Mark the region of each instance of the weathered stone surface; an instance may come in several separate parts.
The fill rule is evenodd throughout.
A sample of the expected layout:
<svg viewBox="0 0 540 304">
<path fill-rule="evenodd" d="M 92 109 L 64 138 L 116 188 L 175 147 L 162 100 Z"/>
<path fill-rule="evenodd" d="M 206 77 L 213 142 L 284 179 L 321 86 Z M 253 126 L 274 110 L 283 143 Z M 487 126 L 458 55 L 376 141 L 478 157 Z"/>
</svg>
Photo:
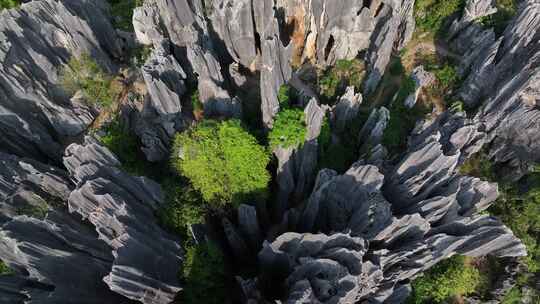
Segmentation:
<svg viewBox="0 0 540 304">
<path fill-rule="evenodd" d="M 369 47 L 367 50 L 365 59 L 367 63 L 367 76 L 364 85 L 364 94 L 366 95 L 374 91 L 382 76 L 389 62 L 394 44 L 398 42 L 400 49 L 411 38 L 414 31 L 415 24 L 413 14 L 414 1 L 410 0 L 404 0 L 400 1 L 391 1 L 387 2 L 381 1 L 372 1 L 373 5 L 378 5 L 375 12 L 376 24 L 370 39 Z"/>
<path fill-rule="evenodd" d="M 0 256 L 3 262 L 15 272 L 11 275 L 3 275 L 0 280 L 0 299 L 6 303 L 96 303 L 111 302 L 120 303 L 132 302 L 110 291 L 101 279 L 109 272 L 113 259 L 110 249 L 105 243 L 98 239 L 97 234 L 77 217 L 67 213 L 67 200 L 73 184 L 69 180 L 67 172 L 32 160 L 0 153 Z"/>
<path fill-rule="evenodd" d="M 413 71 L 411 77 L 415 82 L 415 91 L 411 95 L 406 98 L 405 102 L 405 106 L 409 108 L 413 108 L 417 101 L 422 88 L 426 87 L 430 85 L 436 81 L 435 75 L 429 72 L 425 71 L 424 66 L 417 66 Z"/>
<path fill-rule="evenodd" d="M 84 145 L 72 144 L 67 148 L 64 163 L 78 187 L 69 195 L 69 210 L 89 220 L 95 227 L 100 239 L 112 247 L 114 259 L 111 272 L 103 279 L 110 289 L 128 298 L 142 302 L 155 304 L 170 303 L 180 289 L 177 273 L 182 264 L 182 250 L 177 239 L 160 228 L 154 215 L 158 206 L 162 204 L 163 196 L 159 185 L 147 178 L 131 176 L 119 169 L 120 163 L 109 150 L 90 137 L 86 137 Z"/>
<path fill-rule="evenodd" d="M 501 37 L 496 42 L 493 33 L 479 36 L 477 26 L 473 24 L 465 27 L 453 37 L 453 41 L 457 51 L 465 52 L 461 46 L 465 46 L 479 54 L 466 62 L 472 67 L 464 86 L 460 91 L 460 95 L 468 105 L 479 105 L 483 101 L 481 108 L 474 119 L 484 124 L 490 151 L 490 158 L 505 168 L 504 175 L 511 180 L 519 179 L 527 172 L 531 164 L 539 161 L 540 149 L 538 137 L 540 122 L 540 111 L 537 106 L 540 95 L 538 91 L 538 81 L 540 77 L 540 65 L 537 59 L 540 53 L 540 30 L 540 4 L 536 1 L 525 1 L 519 7 L 518 12 Z M 480 41 L 475 47 L 471 47 L 471 36 Z"/>
<path fill-rule="evenodd" d="M 331 113 L 332 129 L 336 132 L 342 132 L 345 128 L 347 124 L 357 116 L 359 108 L 363 101 L 361 93 L 355 94 L 355 87 L 348 87 L 345 94 L 340 98 L 338 102 L 332 110 Z"/>
<path fill-rule="evenodd" d="M 253 19 L 253 12 L 252 1 L 248 0 L 214 0 L 208 2 L 206 10 L 211 12 L 210 18 L 214 29 L 224 42 L 231 56 L 237 62 L 248 68 L 252 67 L 257 57 L 257 52 L 255 38 L 255 25 Z"/>
<path fill-rule="evenodd" d="M 279 147 L 274 150 L 274 154 L 278 160 L 277 177 L 278 188 L 276 213 L 280 218 L 286 210 L 290 208 L 290 202 L 302 200 L 310 188 L 314 181 L 315 173 L 318 161 L 318 152 L 319 152 L 317 139 L 320 133 L 326 110 L 317 104 L 316 100 L 312 99 L 304 110 L 307 130 L 305 141 L 299 148 L 285 148 Z"/>
<path fill-rule="evenodd" d="M 479 129 L 478 125 L 459 114 L 446 113 L 436 119 L 419 124 L 410 140 L 408 151 L 392 170 L 385 169 L 386 178 L 378 168 L 360 161 L 356 163 L 342 176 L 331 170 L 322 170 L 318 177 L 312 194 L 305 205 L 299 207 L 300 214 L 297 218 L 297 225 L 291 225 L 304 235 L 282 232 L 270 246 L 267 242 L 259 254 L 259 262 L 268 260 L 273 267 L 263 268 L 261 274 L 251 282 L 249 294 L 267 300 L 264 292 L 253 292 L 258 288 L 269 288 L 267 274 L 274 280 L 292 282 L 284 287 L 282 301 L 323 301 L 327 299 L 324 287 L 319 293 L 310 277 L 310 263 L 315 263 L 319 269 L 328 269 L 315 258 L 306 259 L 307 265 L 300 259 L 296 259 L 296 248 L 302 248 L 302 253 L 325 246 L 314 241 L 301 246 L 303 236 L 311 237 L 314 232 L 318 241 L 344 232 L 351 237 L 361 237 L 367 244 L 374 243 L 375 247 L 362 254 L 371 258 L 362 262 L 362 266 L 370 264 L 370 269 L 380 274 L 374 276 L 361 276 L 357 278 L 364 289 L 352 289 L 337 285 L 319 285 L 338 289 L 332 294 L 340 297 L 334 303 L 347 303 L 351 297 L 357 301 L 365 300 L 369 303 L 389 303 L 406 299 L 411 287 L 402 283 L 413 279 L 440 261 L 456 254 L 478 257 L 489 254 L 501 257 L 525 256 L 526 252 L 524 245 L 498 220 L 492 217 L 479 214 L 495 201 L 498 195 L 497 185 L 474 178 L 456 174 L 460 156 L 470 152 L 472 147 L 478 146 L 478 136 L 485 136 Z M 284 251 L 293 256 L 295 261 L 299 261 L 298 271 L 289 269 L 287 256 Z"/>
<path fill-rule="evenodd" d="M 72 56 L 78 56 L 87 52 L 109 71 L 114 68 L 110 58 L 120 57 L 120 46 L 114 30 L 110 23 L 105 1 L 84 1 L 34 1 L 23 4 L 20 8 L 0 11 L 0 147 L 4 151 L 21 156 L 31 157 L 41 161 L 51 160 L 59 163 L 62 155 L 62 142 L 82 133 L 92 121 L 96 113 L 90 106 L 70 100 L 58 85 L 59 81 L 59 71 Z"/>
<path fill-rule="evenodd" d="M 142 77 L 146 85 L 145 92 L 147 95 L 143 108 L 139 111 L 133 111 L 136 113 L 134 121 L 131 122 L 132 128 L 136 134 L 140 137 L 143 144 L 142 150 L 149 161 L 161 161 L 168 158 L 170 144 L 175 133 L 184 129 L 189 125 L 190 115 L 182 112 L 182 97 L 186 91 L 185 83 L 184 82 L 187 76 L 182 68 L 175 58 L 170 52 L 170 45 L 164 40 L 159 44 L 155 44 L 151 55 L 142 68 Z"/>
<path fill-rule="evenodd" d="M 370 153 L 373 148 L 378 150 L 377 146 L 382 142 L 383 135 L 386 128 L 390 119 L 390 112 L 386 107 L 381 107 L 381 108 L 373 110 L 364 125 L 360 131 L 359 136 L 359 142 L 361 143 L 360 154 L 361 155 L 364 153 Z M 381 153 L 386 154 L 382 150 Z M 379 158 L 383 158 L 381 155 Z"/>
<path fill-rule="evenodd" d="M 145 45 L 159 45 L 165 36 L 163 30 L 161 19 L 159 13 L 159 7 L 155 1 L 144 1 L 142 5 L 134 9 L 133 16 L 133 25 L 136 38 L 139 43 Z"/>
<path fill-rule="evenodd" d="M 278 271 L 284 271 L 276 274 L 285 278 L 286 291 L 284 303 L 352 303 L 358 300 L 358 295 L 368 294 L 371 287 L 376 284 L 376 280 L 381 276 L 382 272 L 369 262 L 363 262 L 363 256 L 366 251 L 366 245 L 363 239 L 352 237 L 346 234 L 334 234 L 330 236 L 322 234 L 307 234 L 285 233 L 271 243 L 265 243 L 264 247 L 259 254 L 260 263 L 266 275 L 270 278 Z M 271 283 L 282 283 L 277 280 Z"/>
</svg>

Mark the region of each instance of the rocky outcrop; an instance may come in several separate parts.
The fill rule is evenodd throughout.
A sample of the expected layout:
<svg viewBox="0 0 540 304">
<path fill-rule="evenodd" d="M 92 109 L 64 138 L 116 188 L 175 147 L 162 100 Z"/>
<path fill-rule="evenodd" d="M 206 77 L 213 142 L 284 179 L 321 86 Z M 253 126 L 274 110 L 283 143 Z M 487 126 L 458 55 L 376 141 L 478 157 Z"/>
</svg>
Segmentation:
<svg viewBox="0 0 540 304">
<path fill-rule="evenodd" d="M 68 177 L 67 172 L 27 159 L 0 153 L 0 209 L 0 259 L 13 270 L 13 274 L 0 276 L 0 299 L 6 303 L 98 303 L 108 302 L 115 303 L 128 303 L 132 302 L 109 290 L 102 279 L 110 270 L 113 258 L 109 247 L 99 239 L 93 229 L 81 222 L 78 217 L 67 213 L 67 199 L 73 186 Z"/>
<path fill-rule="evenodd" d="M 258 259 L 263 271 L 254 279 L 241 282 L 247 298 L 263 302 L 275 300 L 271 295 L 283 294 L 279 300 L 292 303 L 297 300 L 345 303 L 364 300 L 371 303 L 401 303 L 410 293 L 408 282 L 441 260 L 457 254 L 476 257 L 490 254 L 501 257 L 516 257 L 526 255 L 525 246 L 497 219 L 480 213 L 491 205 L 498 196 L 497 185 L 474 178 L 457 174 L 457 167 L 462 157 L 476 148 L 482 135 L 478 126 L 461 114 L 446 113 L 437 118 L 419 125 L 411 137 L 408 151 L 393 168 L 385 168 L 384 175 L 379 167 L 358 161 L 342 176 L 331 170 L 321 170 L 306 205 L 285 212 L 284 220 L 276 227 L 270 229 L 267 236 L 271 241 L 264 244 Z M 333 238 L 338 238 L 349 244 L 359 240 L 367 244 L 359 248 L 342 245 Z M 351 270 L 350 259 L 356 259 L 356 269 Z M 269 282 L 286 282 L 283 286 L 273 285 Z M 351 279 L 353 284 L 339 284 Z M 283 231 L 275 236 L 275 231 Z M 337 249 L 333 246 L 344 246 Z"/>
<path fill-rule="evenodd" d="M 163 195 L 158 184 L 144 177 L 133 177 L 119 169 L 120 164 L 113 154 L 90 137 L 86 137 L 84 145 L 73 144 L 67 148 L 64 163 L 77 186 L 70 194 L 68 202 L 70 212 L 78 213 L 85 219 L 89 220 L 95 227 L 100 239 L 112 248 L 114 259 L 110 273 L 103 279 L 111 290 L 128 298 L 149 304 L 171 303 L 180 288 L 177 274 L 182 264 L 182 250 L 177 239 L 164 231 L 158 226 L 154 215 L 158 206 L 163 203 Z"/>
<path fill-rule="evenodd" d="M 30 157 L 42 161 L 52 161 L 60 163 L 64 142 L 84 132 L 97 113 L 88 105 L 69 98 L 59 86 L 59 69 L 73 56 L 89 54 L 101 65 L 110 71 L 115 68 L 110 58 L 120 58 L 121 47 L 110 22 L 105 1 L 54 1 L 34 1 L 24 4 L 19 8 L 0 11 L 0 18 L 0 145 L 3 151 L 21 156 Z"/>
<path fill-rule="evenodd" d="M 484 123 L 490 148 L 489 156 L 504 168 L 504 175 L 511 180 L 517 180 L 526 173 L 532 163 L 539 161 L 540 150 L 538 134 L 540 119 L 538 83 L 540 72 L 538 57 L 540 53 L 539 35 L 540 21 L 540 4 L 536 1 L 524 1 L 519 7 L 517 14 L 497 41 L 491 29 L 483 30 L 477 24 L 461 23 L 460 30 L 452 40 L 457 51 L 464 53 L 464 45 L 469 51 L 465 55 L 465 67 L 461 70 L 470 70 L 460 94 L 466 104 L 473 106 L 480 105 L 480 109 L 474 120 Z"/>
<path fill-rule="evenodd" d="M 435 75 L 431 73 L 426 71 L 423 66 L 419 66 L 414 69 L 412 73 L 411 78 L 415 83 L 415 87 L 414 91 L 411 95 L 406 98 L 405 102 L 405 106 L 409 108 L 413 108 L 417 101 L 421 91 L 423 87 L 428 87 L 436 81 Z"/>
<path fill-rule="evenodd" d="M 278 188 L 276 214 L 281 217 L 284 211 L 291 208 L 294 201 L 298 202 L 302 200 L 306 192 L 308 192 L 313 183 L 318 161 L 319 146 L 317 139 L 320 133 L 326 111 L 319 105 L 314 98 L 309 103 L 305 110 L 306 127 L 307 129 L 305 141 L 300 147 L 287 147 L 289 148 L 278 147 L 274 150 L 274 154 L 278 160 L 277 177 Z"/>
<path fill-rule="evenodd" d="M 381 79 L 389 62 L 395 43 L 401 49 L 412 36 L 415 26 L 413 14 L 414 1 L 410 0 L 403 0 L 399 1 L 371 1 L 378 6 L 374 12 L 376 19 L 376 24 L 370 39 L 370 43 L 366 53 L 365 59 L 367 63 L 367 76 L 364 86 L 364 96 L 373 92 Z"/>
<path fill-rule="evenodd" d="M 280 87 L 292 79 L 292 66 L 297 67 L 305 63 L 323 66 L 334 65 L 339 59 L 354 59 L 363 51 L 369 50 L 367 57 L 370 67 L 369 87 L 376 86 L 390 59 L 392 44 L 397 43 L 401 46 L 411 37 L 414 26 L 412 14 L 412 1 L 381 1 L 361 2 L 349 0 L 336 4 L 321 0 L 269 1 L 220 0 L 188 2 L 184 0 L 171 3 L 161 0 L 151 0 L 136 10 L 134 20 L 137 37 L 141 43 L 154 44 L 161 38 L 167 37 L 176 48 L 175 53 L 187 71 L 196 73 L 202 100 L 205 105 L 205 114 L 219 116 L 239 116 L 240 107 L 228 90 L 226 83 L 228 75 L 220 64 L 236 64 L 252 72 L 260 72 L 261 108 L 263 124 L 271 129 L 274 117 L 279 110 L 277 95 Z"/>
<path fill-rule="evenodd" d="M 170 144 L 175 133 L 188 127 L 191 119 L 189 113 L 184 113 L 182 103 L 182 97 L 186 92 L 186 86 L 184 82 L 187 76 L 182 68 L 175 58 L 170 52 L 170 45 L 165 41 L 161 41 L 161 44 L 156 45 L 150 57 L 141 69 L 143 78 L 146 85 L 147 94 L 141 111 L 135 111 L 136 115 L 131 127 L 141 140 L 143 146 L 142 150 L 145 154 L 147 159 L 153 162 L 165 160 L 169 157 Z"/>
<path fill-rule="evenodd" d="M 352 121 L 358 114 L 359 108 L 363 101 L 361 93 L 355 94 L 355 87 L 348 87 L 345 94 L 341 97 L 331 112 L 332 130 L 338 133 L 343 131 L 348 123 Z"/>
</svg>

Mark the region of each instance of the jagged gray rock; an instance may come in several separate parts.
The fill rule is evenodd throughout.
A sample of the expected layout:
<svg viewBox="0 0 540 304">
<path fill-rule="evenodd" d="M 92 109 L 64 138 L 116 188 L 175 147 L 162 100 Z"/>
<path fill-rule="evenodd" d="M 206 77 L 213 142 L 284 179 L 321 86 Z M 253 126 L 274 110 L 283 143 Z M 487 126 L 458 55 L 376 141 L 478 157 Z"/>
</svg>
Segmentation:
<svg viewBox="0 0 540 304">
<path fill-rule="evenodd" d="M 414 1 L 410 0 L 399 0 L 397 1 L 372 1 L 378 5 L 374 14 L 376 18 L 376 23 L 375 28 L 371 36 L 369 47 L 367 50 L 365 59 L 367 63 L 367 76 L 364 85 L 364 96 L 373 92 L 381 79 L 389 62 L 394 44 L 398 43 L 400 48 L 404 47 L 405 43 L 410 40 L 414 31 L 415 25 L 413 13 Z"/>
<path fill-rule="evenodd" d="M 355 94 L 355 87 L 348 87 L 345 94 L 340 98 L 338 102 L 334 107 L 331 112 L 332 129 L 336 132 L 342 132 L 345 128 L 347 124 L 355 118 L 358 114 L 359 108 L 363 101 L 361 93 Z"/>
<path fill-rule="evenodd" d="M 98 238 L 96 233 L 76 216 L 67 213 L 67 200 L 73 185 L 65 171 L 28 159 L 0 153 L 0 257 L 15 273 L 10 275 L 0 277 L 0 300 L 6 303 L 98 303 L 108 302 L 123 303 L 132 302 L 110 291 L 101 279 L 109 272 L 113 259 L 110 248 Z"/>
<path fill-rule="evenodd" d="M 101 240 L 111 246 L 114 258 L 111 271 L 104 279 L 110 289 L 130 299 L 150 304 L 163 304 L 172 302 L 177 292 L 181 290 L 177 274 L 182 264 L 182 249 L 179 244 L 179 240 L 162 230 L 157 224 L 155 216 L 156 209 L 163 201 L 163 195 L 158 184 L 144 177 L 134 177 L 119 169 L 120 163 L 109 150 L 90 137 L 86 137 L 84 145 L 72 144 L 67 148 L 64 163 L 78 187 L 70 193 L 68 201 L 70 212 L 78 213 L 93 224 Z"/>
<path fill-rule="evenodd" d="M 529 0 L 522 3 L 518 8 L 518 12 L 501 37 L 496 41 L 491 29 L 485 30 L 482 35 L 476 24 L 466 24 L 454 35 L 453 42 L 457 51 L 463 54 L 465 45 L 477 55 L 465 62 L 472 66 L 460 94 L 466 103 L 473 106 L 483 102 L 474 120 L 485 124 L 486 140 L 489 144 L 489 157 L 505 168 L 504 175 L 510 180 L 517 180 L 527 172 L 531 164 L 539 161 L 540 150 L 539 141 L 540 111 L 537 106 L 540 95 L 538 91 L 538 82 L 540 78 L 540 67 L 538 59 L 540 52 L 540 2 Z M 475 37 L 480 41 L 471 48 L 471 37 Z"/>
<path fill-rule="evenodd" d="M 404 103 L 408 108 L 413 108 L 417 101 L 422 88 L 426 87 L 430 85 L 436 81 L 435 75 L 429 72 L 425 71 L 424 66 L 419 66 L 414 68 L 411 77 L 415 82 L 415 91 L 411 95 L 407 97 Z"/>
<path fill-rule="evenodd" d="M 382 274 L 380 269 L 368 261 L 363 262 L 363 257 L 367 250 L 365 242 L 362 238 L 352 237 L 346 234 L 334 234 L 329 236 L 322 234 L 309 234 L 287 233 L 277 238 L 274 242 L 265 244 L 259 255 L 260 264 L 266 275 L 271 278 L 274 273 L 281 271 L 277 274 L 285 279 L 286 291 L 284 303 L 354 303 L 359 299 L 359 295 L 368 294 Z"/>
<path fill-rule="evenodd" d="M 121 46 L 111 25 L 106 2 L 102 0 L 64 1 L 45 0 L 26 3 L 19 8 L 0 11 L 0 99 L 2 103 L 0 107 L 0 143 L 3 151 L 21 156 L 30 157 L 40 161 L 52 161 L 60 163 L 63 149 L 62 143 L 84 132 L 97 114 L 89 105 L 70 100 L 58 85 L 59 79 L 59 69 L 73 56 L 79 56 L 84 53 L 91 54 L 107 71 L 115 68 L 110 58 L 121 58 Z"/>
<path fill-rule="evenodd" d="M 301 201 L 314 181 L 315 172 L 318 161 L 318 143 L 317 139 L 320 134 L 326 110 L 319 105 L 315 99 L 312 99 L 304 110 L 307 130 L 306 134 L 305 141 L 300 147 L 287 147 L 289 148 L 278 147 L 274 149 L 274 154 L 278 160 L 277 177 L 278 188 L 276 213 L 280 218 L 286 210 L 291 208 L 290 201 Z"/>
<path fill-rule="evenodd" d="M 161 44 L 155 44 L 151 55 L 142 68 L 142 76 L 146 85 L 147 96 L 142 111 L 136 111 L 135 119 L 132 123 L 132 127 L 134 131 L 141 139 L 143 145 L 142 150 L 149 161 L 161 161 L 168 158 L 170 145 L 173 137 L 175 133 L 184 129 L 189 125 L 190 116 L 182 112 L 182 97 L 186 91 L 186 87 L 184 81 L 187 77 L 183 69 L 170 52 L 170 45 L 165 41 L 161 41 Z"/>
<path fill-rule="evenodd" d="M 247 298 L 270 300 L 265 294 L 264 290 L 254 291 L 258 288 L 269 288 L 267 274 L 277 282 L 287 278 L 284 293 L 283 301 L 324 301 L 330 298 L 326 292 L 330 287 L 339 289 L 331 294 L 338 298 L 332 298 L 335 303 L 345 303 L 365 300 L 369 303 L 390 303 L 402 301 L 409 295 L 410 287 L 407 283 L 440 261 L 456 254 L 478 257 L 489 254 L 501 257 L 515 257 L 527 255 L 525 247 L 499 220 L 489 216 L 478 214 L 495 201 L 498 195 L 497 185 L 474 178 L 457 174 L 457 167 L 461 156 L 477 145 L 478 136 L 468 136 L 464 139 L 455 139 L 462 131 L 476 125 L 461 114 L 446 113 L 437 118 L 419 125 L 411 137 L 408 151 L 392 170 L 385 169 L 386 178 L 378 167 L 358 161 L 342 176 L 331 170 L 321 170 L 312 193 L 307 203 L 296 210 L 289 210 L 286 215 L 301 213 L 297 216 L 287 216 L 287 226 L 303 234 L 283 233 L 270 240 L 275 240 L 271 246 L 267 242 L 259 254 L 259 262 L 273 265 L 248 283 L 243 280 Z M 362 265 L 369 263 L 371 269 L 380 274 L 374 277 L 369 275 L 357 278 L 365 289 L 354 289 L 355 284 L 346 287 L 311 281 L 312 277 L 294 274 L 303 273 L 313 274 L 309 270 L 310 263 L 317 263 L 317 258 L 307 259 L 305 264 L 300 260 L 297 271 L 288 269 L 285 251 L 295 257 L 296 247 L 303 253 L 325 246 L 324 242 L 316 247 L 317 242 L 302 243 L 302 237 L 311 237 L 311 233 L 318 233 L 315 237 L 319 240 L 342 233 L 352 237 L 362 238 L 367 244 L 369 260 L 363 260 Z M 284 239 L 291 240 L 290 245 L 281 245 Z M 369 243 L 377 244 L 371 250 Z M 317 264 L 320 270 L 325 268 Z"/>
</svg>

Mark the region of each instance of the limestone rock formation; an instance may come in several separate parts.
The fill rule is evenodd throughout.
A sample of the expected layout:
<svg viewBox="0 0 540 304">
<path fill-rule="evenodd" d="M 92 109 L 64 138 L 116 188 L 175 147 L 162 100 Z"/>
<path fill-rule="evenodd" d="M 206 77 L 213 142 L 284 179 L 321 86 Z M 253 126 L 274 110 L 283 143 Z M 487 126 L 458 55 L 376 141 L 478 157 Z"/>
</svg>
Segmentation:
<svg viewBox="0 0 540 304">
<path fill-rule="evenodd" d="M 12 276 L 0 276 L 0 299 L 6 303 L 99 303 L 107 302 L 124 303 L 132 302 L 109 290 L 102 279 L 110 270 L 113 259 L 111 252 L 107 245 L 99 240 L 96 233 L 76 216 L 68 214 L 66 201 L 73 186 L 68 177 L 67 172 L 32 160 L 0 153 L 0 219 L 0 256 L 3 262 L 14 271 Z"/>
<path fill-rule="evenodd" d="M 498 193 L 497 185 L 474 178 L 457 174 L 457 167 L 463 154 L 469 153 L 477 140 L 477 136 L 469 136 L 456 141 L 454 135 L 459 135 L 470 126 L 463 116 L 449 113 L 419 126 L 411 138 L 409 150 L 393 168 L 386 168 L 384 176 L 378 167 L 358 161 L 342 176 L 331 170 L 321 170 L 307 203 L 301 207 L 287 211 L 278 231 L 282 231 L 284 221 L 291 233 L 267 234 L 271 241 L 264 244 L 258 259 L 263 270 L 257 278 L 241 281 L 246 297 L 262 302 L 276 300 L 272 295 L 281 294 L 280 300 L 291 304 L 297 301 L 319 301 L 323 303 L 347 303 L 365 300 L 369 303 L 399 303 L 405 300 L 410 291 L 408 282 L 441 260 L 456 254 L 478 257 L 488 254 L 501 257 L 518 257 L 527 254 L 524 245 L 497 219 L 480 213 L 496 200 Z M 345 239 L 347 244 L 360 240 L 366 245 L 350 248 L 333 239 Z M 349 259 L 357 259 L 355 271 L 350 269 Z M 272 285 L 277 281 L 285 280 L 285 286 Z M 340 248 L 324 252 L 336 246 Z M 355 283 L 341 284 L 350 280 Z"/>
<path fill-rule="evenodd" d="M 163 195 L 158 184 L 147 178 L 130 176 L 119 168 L 120 164 L 113 154 L 91 137 L 86 137 L 84 145 L 72 144 L 67 148 L 64 163 L 77 186 L 75 190 L 70 193 L 68 202 L 70 212 L 78 213 L 94 225 L 100 238 L 112 248 L 114 259 L 111 272 L 103 279 L 110 289 L 128 298 L 149 304 L 171 303 L 180 288 L 177 275 L 182 263 L 182 249 L 179 244 L 179 240 L 165 232 L 158 226 L 154 215 L 157 208 L 163 201 Z"/>
<path fill-rule="evenodd" d="M 50 1 L 33 1 L 22 5 L 20 9 L 1 10 L 0 15 L 0 65 L 0 144 L 6 152 L 43 161 L 60 162 L 63 149 L 63 142 L 83 133 L 97 114 L 89 105 L 69 99 L 59 86 L 59 69 L 73 56 L 79 56 L 85 53 L 89 54 L 108 70 L 114 70 L 113 58 L 120 58 L 121 46 L 120 39 L 116 39 L 107 10 L 106 2 L 102 0 L 64 1 Z"/>
<path fill-rule="evenodd" d="M 490 158 L 506 167 L 505 176 L 512 180 L 517 180 L 527 172 L 531 164 L 539 161 L 540 150 L 538 134 L 540 119 L 538 83 L 540 72 L 540 67 L 537 59 L 540 53 L 540 31 L 540 4 L 536 1 L 524 1 L 519 7 L 517 16 L 513 19 L 502 35 L 497 39 L 491 29 L 483 30 L 474 23 L 459 21 L 461 30 L 454 35 L 453 42 L 457 51 L 465 54 L 463 71 L 470 71 L 459 94 L 467 105 L 481 107 L 475 119 L 485 125 L 485 130 L 490 147 Z M 466 44 L 468 51 L 464 51 Z"/>
<path fill-rule="evenodd" d="M 162 40 L 160 44 L 155 45 L 151 55 L 141 69 L 147 92 L 146 99 L 141 111 L 136 111 L 137 114 L 132 122 L 132 127 L 141 140 L 143 145 L 142 150 L 145 154 L 147 159 L 152 162 L 165 160 L 169 154 L 172 138 L 176 132 L 183 130 L 189 125 L 190 117 L 182 107 L 182 98 L 186 91 L 186 87 L 184 82 L 187 76 L 182 68 L 170 51 L 170 46 L 167 42 Z"/>
</svg>

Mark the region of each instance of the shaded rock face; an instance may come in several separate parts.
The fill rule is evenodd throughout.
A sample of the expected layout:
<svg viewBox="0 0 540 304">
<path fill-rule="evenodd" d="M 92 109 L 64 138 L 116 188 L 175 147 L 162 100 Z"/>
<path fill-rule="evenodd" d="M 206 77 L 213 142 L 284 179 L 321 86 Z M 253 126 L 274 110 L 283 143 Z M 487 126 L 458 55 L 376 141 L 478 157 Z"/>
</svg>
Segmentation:
<svg viewBox="0 0 540 304">
<path fill-rule="evenodd" d="M 300 148 L 286 148 L 278 147 L 273 151 L 278 163 L 277 172 L 276 172 L 278 187 L 276 215 L 280 218 L 286 209 L 290 209 L 291 205 L 290 203 L 294 201 L 301 201 L 312 186 L 316 172 L 319 153 L 319 146 L 318 139 L 326 112 L 326 109 L 318 105 L 316 100 L 312 99 L 304 110 L 307 130 L 305 141 Z"/>
<path fill-rule="evenodd" d="M 481 106 L 475 118 L 476 120 L 485 124 L 488 139 L 490 143 L 489 154 L 492 159 L 505 167 L 505 176 L 512 180 L 518 179 L 526 173 L 532 163 L 539 161 L 540 151 L 538 132 L 540 125 L 540 119 L 538 83 L 540 72 L 539 58 L 540 54 L 540 34 L 538 30 L 540 26 L 540 4 L 536 1 L 524 1 L 519 7 L 518 13 L 498 40 L 491 29 L 483 29 L 476 24 L 466 20 L 456 21 L 454 27 L 458 29 L 452 39 L 454 48 L 464 56 L 461 69 L 466 78 L 465 82 L 459 93 L 465 103 L 471 106 Z"/>
<path fill-rule="evenodd" d="M 43 161 L 61 162 L 62 142 L 83 133 L 97 113 L 88 105 L 69 99 L 58 85 L 59 79 L 58 70 L 73 56 L 79 56 L 84 53 L 89 54 L 108 70 L 115 69 L 110 58 L 120 58 L 121 47 L 109 20 L 106 2 L 101 0 L 95 1 L 35 1 L 21 5 L 20 9 L 3 10 L 0 14 L 0 144 L 6 152 Z"/>
<path fill-rule="evenodd" d="M 112 248 L 114 259 L 111 272 L 103 279 L 111 290 L 128 298 L 145 303 L 171 303 L 180 288 L 177 275 L 182 263 L 182 250 L 179 244 L 179 240 L 163 231 L 157 224 L 154 214 L 163 200 L 163 195 L 158 184 L 147 178 L 131 176 L 119 169 L 120 163 L 111 152 L 88 136 L 83 145 L 72 144 L 67 148 L 64 163 L 78 187 L 69 195 L 68 203 L 70 212 L 78 213 L 85 219 L 89 220 L 96 228 L 99 238 Z"/>
<path fill-rule="evenodd" d="M 13 275 L 0 277 L 0 299 L 6 303 L 128 303 L 132 302 L 109 290 L 102 279 L 110 270 L 113 258 L 109 247 L 99 239 L 91 227 L 82 223 L 79 217 L 67 213 L 66 202 L 73 185 L 69 180 L 67 172 L 27 159 L 0 153 L 0 249 L 1 260 L 14 271 Z"/>
<path fill-rule="evenodd" d="M 155 45 L 151 55 L 144 65 L 141 70 L 142 77 L 146 86 L 146 96 L 141 110 L 132 110 L 135 114 L 131 122 L 131 127 L 141 140 L 143 151 L 148 161 L 155 162 L 168 159 L 170 147 L 174 134 L 187 128 L 192 117 L 183 110 L 182 97 L 187 91 L 185 83 L 187 75 L 170 51 L 170 46 L 165 40 L 161 40 L 159 44 Z"/>
<path fill-rule="evenodd" d="M 476 123 L 460 114 L 445 113 L 435 119 L 419 124 L 410 139 L 408 151 L 395 166 L 380 168 L 362 160 L 356 163 L 342 176 L 329 169 L 321 170 L 306 204 L 299 208 L 286 210 L 281 223 L 266 232 L 267 237 L 257 257 L 262 270 L 256 278 L 240 281 L 247 299 L 263 302 L 279 299 L 286 303 L 310 302 L 333 303 L 402 303 L 410 293 L 410 281 L 441 260 L 457 254 L 475 257 L 490 255 L 501 257 L 517 257 L 526 255 L 525 246 L 497 219 L 480 213 L 491 205 L 498 196 L 497 184 L 458 174 L 457 167 L 468 154 L 482 146 L 485 135 Z M 239 229 L 239 236 L 246 234 Z M 284 285 L 274 283 L 285 281 Z"/>
<path fill-rule="evenodd" d="M 120 164 L 114 155 L 92 138 L 86 137 L 84 145 L 73 144 L 67 148 L 64 162 L 68 172 L 28 159 L 0 153 L 0 257 L 14 271 L 14 275 L 0 277 L 0 298 L 12 303 L 132 303 L 136 300 L 143 303 L 170 303 L 180 289 L 177 274 L 181 266 L 183 252 L 178 240 L 159 228 L 154 214 L 162 199 L 161 189 L 156 183 L 143 177 L 133 177 L 119 169 Z M 87 218 L 95 227 L 82 221 Z"/>
</svg>

